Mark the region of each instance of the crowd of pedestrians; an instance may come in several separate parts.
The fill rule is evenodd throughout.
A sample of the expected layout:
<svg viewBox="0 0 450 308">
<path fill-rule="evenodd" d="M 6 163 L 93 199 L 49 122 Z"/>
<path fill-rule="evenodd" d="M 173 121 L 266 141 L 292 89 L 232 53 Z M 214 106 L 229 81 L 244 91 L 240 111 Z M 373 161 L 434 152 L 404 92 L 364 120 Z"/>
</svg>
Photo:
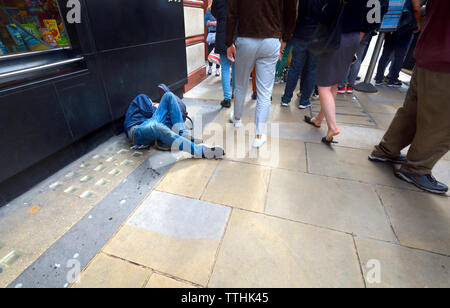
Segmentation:
<svg viewBox="0 0 450 308">
<path fill-rule="evenodd" d="M 336 120 L 336 98 L 339 93 L 352 93 L 362 63 L 366 55 L 373 36 L 377 35 L 380 24 L 368 17 L 372 8 L 366 0 L 214 0 L 206 18 L 209 29 L 208 44 L 214 32 L 215 52 L 219 54 L 222 61 L 223 107 L 228 108 L 233 107 L 229 121 L 237 128 L 242 126 L 243 107 L 247 97 L 250 75 L 253 82 L 252 98 L 257 100 L 255 118 L 256 136 L 252 146 L 259 149 L 266 141 L 266 124 L 270 110 L 274 83 L 280 81 L 290 54 L 291 58 L 284 93 L 281 99 L 281 106 L 288 107 L 300 80 L 299 108 L 304 109 L 311 106 L 311 97 L 320 98 L 321 111 L 314 117 L 305 116 L 304 121 L 319 129 L 325 119 L 328 129 L 321 141 L 329 146 L 340 133 Z M 409 49 L 415 48 L 416 65 L 404 105 L 398 111 L 388 131 L 368 159 L 377 162 L 389 162 L 402 165 L 400 169 L 395 169 L 396 176 L 429 192 L 442 194 L 448 191 L 448 187 L 431 176 L 433 167 L 450 149 L 450 86 L 450 23 L 446 15 L 450 10 L 450 2 L 446 0 L 406 0 L 397 30 L 387 34 L 375 78 L 375 84 L 379 86 L 385 84 L 390 87 L 400 87 L 399 75 Z M 389 0 L 381 0 L 380 8 L 386 12 Z M 426 22 L 422 21 L 421 10 L 426 3 Z M 410 145 L 407 157 L 399 152 Z M 390 62 L 389 76 L 384 75 Z M 412 45 L 413 40 L 418 46 Z"/>
</svg>

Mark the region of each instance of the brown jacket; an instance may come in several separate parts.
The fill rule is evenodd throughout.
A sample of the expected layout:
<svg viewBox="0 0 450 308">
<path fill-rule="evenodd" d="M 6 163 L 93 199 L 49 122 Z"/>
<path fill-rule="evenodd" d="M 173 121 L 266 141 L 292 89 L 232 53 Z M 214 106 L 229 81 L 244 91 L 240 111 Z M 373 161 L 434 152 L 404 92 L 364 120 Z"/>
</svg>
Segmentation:
<svg viewBox="0 0 450 308">
<path fill-rule="evenodd" d="M 298 0 L 228 0 L 226 44 L 228 48 L 234 43 L 234 35 L 236 32 L 236 24 L 237 26 L 237 32 L 239 37 L 261 38 L 276 38 L 283 39 L 286 43 L 291 37 L 296 25 L 298 6 Z"/>
</svg>

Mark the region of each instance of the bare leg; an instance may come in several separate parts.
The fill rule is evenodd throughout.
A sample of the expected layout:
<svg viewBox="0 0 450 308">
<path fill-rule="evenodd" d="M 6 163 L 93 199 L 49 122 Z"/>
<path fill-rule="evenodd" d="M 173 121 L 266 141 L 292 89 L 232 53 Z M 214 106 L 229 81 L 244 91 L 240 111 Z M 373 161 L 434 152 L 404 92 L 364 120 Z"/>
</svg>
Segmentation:
<svg viewBox="0 0 450 308">
<path fill-rule="evenodd" d="M 334 85 L 330 87 L 319 87 L 319 93 L 321 105 L 321 111 L 319 115 L 322 115 L 322 121 L 324 116 L 327 122 L 328 128 L 327 139 L 329 140 L 335 135 L 339 132 L 339 130 L 336 121 L 336 112 L 335 101 L 337 93 L 337 85 Z M 317 121 L 321 119 L 318 117 Z"/>
</svg>

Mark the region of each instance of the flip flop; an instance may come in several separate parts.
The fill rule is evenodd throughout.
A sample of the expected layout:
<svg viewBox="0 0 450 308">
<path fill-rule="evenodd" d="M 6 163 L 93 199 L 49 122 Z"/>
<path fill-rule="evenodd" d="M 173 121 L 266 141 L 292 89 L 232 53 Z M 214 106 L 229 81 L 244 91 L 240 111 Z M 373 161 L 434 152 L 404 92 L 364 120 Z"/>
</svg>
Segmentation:
<svg viewBox="0 0 450 308">
<path fill-rule="evenodd" d="M 337 144 L 339 142 L 337 142 L 333 140 L 335 136 L 339 135 L 340 133 L 339 131 L 334 133 L 330 136 L 324 137 L 322 138 L 322 142 L 327 145 Z M 331 137 L 330 141 L 328 138 L 330 138 Z"/>
<path fill-rule="evenodd" d="M 312 121 L 312 118 L 308 116 L 305 116 L 304 119 L 305 122 L 309 124 L 315 126 L 313 127 L 320 128 L 321 126 L 322 125 L 318 125 Z"/>
</svg>

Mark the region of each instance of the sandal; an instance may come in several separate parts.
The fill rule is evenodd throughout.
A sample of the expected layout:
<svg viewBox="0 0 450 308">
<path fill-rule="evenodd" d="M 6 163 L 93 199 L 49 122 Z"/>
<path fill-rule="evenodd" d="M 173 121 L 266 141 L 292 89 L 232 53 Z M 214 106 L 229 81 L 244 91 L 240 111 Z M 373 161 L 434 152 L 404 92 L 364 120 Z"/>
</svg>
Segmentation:
<svg viewBox="0 0 450 308">
<path fill-rule="evenodd" d="M 325 144 L 330 146 L 331 144 L 335 144 L 339 143 L 333 140 L 335 136 L 339 135 L 341 133 L 338 131 L 328 136 L 322 138 L 322 142 L 325 143 Z"/>
<path fill-rule="evenodd" d="M 321 126 L 322 125 L 317 125 L 316 123 L 312 121 L 314 119 L 308 116 L 305 116 L 304 119 L 305 122 L 309 124 L 315 126 L 313 127 L 320 128 Z"/>
</svg>

